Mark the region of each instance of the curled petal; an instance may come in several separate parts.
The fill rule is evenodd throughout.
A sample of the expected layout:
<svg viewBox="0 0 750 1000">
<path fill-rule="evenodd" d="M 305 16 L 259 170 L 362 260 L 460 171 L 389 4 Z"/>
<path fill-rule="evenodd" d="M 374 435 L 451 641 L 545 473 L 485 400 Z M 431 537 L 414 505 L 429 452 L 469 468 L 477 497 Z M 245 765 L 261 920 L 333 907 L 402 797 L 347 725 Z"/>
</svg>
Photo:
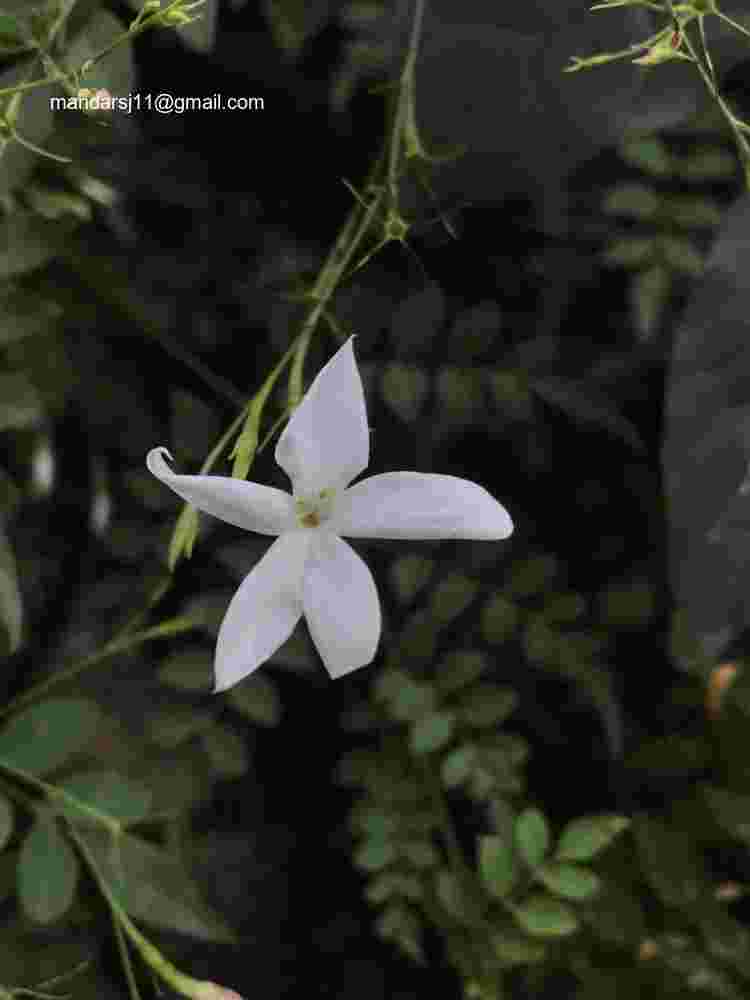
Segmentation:
<svg viewBox="0 0 750 1000">
<path fill-rule="evenodd" d="M 305 569 L 302 594 L 305 617 L 313 640 L 331 677 L 337 678 L 371 662 L 376 653 L 381 631 L 381 609 L 375 583 L 367 566 L 346 542 L 334 535 L 321 532 L 317 551 L 310 559 Z"/>
<path fill-rule="evenodd" d="M 369 460 L 369 440 L 364 393 L 350 338 L 319 372 L 299 405 L 293 413 L 276 446 L 275 459 L 291 480 L 295 494 L 308 494 L 332 487 L 344 487 L 366 468 Z"/>
<path fill-rule="evenodd" d="M 303 574 L 311 540 L 311 532 L 291 531 L 281 535 L 246 577 L 231 601 L 219 631 L 215 656 L 215 692 L 226 690 L 252 672 L 273 654 L 290 635 L 302 614 L 301 587 Z"/>
<path fill-rule="evenodd" d="M 164 458 L 164 454 L 173 462 L 172 456 L 165 447 L 156 447 L 149 452 L 146 461 L 148 469 L 159 479 L 185 501 L 202 511 L 243 529 L 269 535 L 277 535 L 291 527 L 295 522 L 293 498 L 284 491 L 234 478 L 211 475 L 182 475 L 172 472 Z"/>
<path fill-rule="evenodd" d="M 499 540 L 508 537 L 514 529 L 509 513 L 487 491 L 474 482 L 453 476 L 406 471 L 381 474 L 363 480 L 344 492 L 338 500 L 332 529 L 342 536 L 393 539 L 424 540 L 444 539 Z"/>
</svg>

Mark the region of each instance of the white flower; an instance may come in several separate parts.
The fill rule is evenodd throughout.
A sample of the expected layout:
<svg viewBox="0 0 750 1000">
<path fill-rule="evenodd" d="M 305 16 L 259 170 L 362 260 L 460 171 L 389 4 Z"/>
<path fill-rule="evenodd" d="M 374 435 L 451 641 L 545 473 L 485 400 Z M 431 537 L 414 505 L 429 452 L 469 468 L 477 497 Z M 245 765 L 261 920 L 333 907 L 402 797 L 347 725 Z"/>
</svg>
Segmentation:
<svg viewBox="0 0 750 1000">
<path fill-rule="evenodd" d="M 278 537 L 242 583 L 229 606 L 219 632 L 215 657 L 215 692 L 225 690 L 255 670 L 281 646 L 304 614 L 313 640 L 331 677 L 337 678 L 373 661 L 382 629 L 379 599 L 369 568 L 341 536 L 415 540 L 446 539 L 502 540 L 514 530 L 509 513 L 486 491 L 474 482 L 452 476 L 404 471 L 376 475 L 349 486 L 369 465 L 369 440 L 364 393 L 350 338 L 319 372 L 279 438 L 274 458 L 291 480 L 294 496 L 278 489 L 228 477 L 175 474 L 166 463 L 167 449 L 155 447 L 147 456 L 148 469 L 188 503 L 205 512 L 244 529 Z"/>
</svg>

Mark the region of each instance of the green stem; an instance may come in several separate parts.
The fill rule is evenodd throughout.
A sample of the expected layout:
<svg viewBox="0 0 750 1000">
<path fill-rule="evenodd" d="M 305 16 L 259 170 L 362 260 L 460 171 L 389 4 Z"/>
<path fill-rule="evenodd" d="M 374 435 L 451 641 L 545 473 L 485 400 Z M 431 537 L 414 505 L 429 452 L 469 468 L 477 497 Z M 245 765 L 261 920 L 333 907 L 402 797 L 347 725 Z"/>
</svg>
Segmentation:
<svg viewBox="0 0 750 1000">
<path fill-rule="evenodd" d="M 76 845 L 112 912 L 113 916 L 148 966 L 174 990 L 184 996 L 191 998 L 200 997 L 206 984 L 182 973 L 164 957 L 161 953 L 135 926 L 122 906 L 115 897 L 108 884 L 99 871 L 95 860 L 84 840 L 69 823 L 67 832 Z"/>
<path fill-rule="evenodd" d="M 69 681 L 85 670 L 112 656 L 125 652 L 137 645 L 150 640 L 176 635 L 196 628 L 195 622 L 190 618 L 177 617 L 138 633 L 119 636 L 109 642 L 101 649 L 67 668 L 56 673 L 28 689 L 0 708 L 0 718 L 22 707 L 35 700 L 57 684 Z"/>
<path fill-rule="evenodd" d="M 30 785 L 44 794 L 47 799 L 53 803 L 62 802 L 78 812 L 87 816 L 93 821 L 106 829 L 114 836 L 118 836 L 122 831 L 122 824 L 117 820 L 69 794 L 59 787 L 51 785 L 27 771 L 15 767 L 0 759 L 0 772 L 4 772 L 22 782 Z"/>
</svg>

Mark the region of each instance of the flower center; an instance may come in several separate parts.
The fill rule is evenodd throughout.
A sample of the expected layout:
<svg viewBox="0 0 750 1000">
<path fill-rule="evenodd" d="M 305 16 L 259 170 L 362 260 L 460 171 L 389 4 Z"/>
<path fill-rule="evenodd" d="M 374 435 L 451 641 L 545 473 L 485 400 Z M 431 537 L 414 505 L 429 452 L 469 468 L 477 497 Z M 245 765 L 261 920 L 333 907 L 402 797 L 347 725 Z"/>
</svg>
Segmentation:
<svg viewBox="0 0 750 1000">
<path fill-rule="evenodd" d="M 324 489 L 318 493 L 295 498 L 295 508 L 299 525 L 308 528 L 316 528 L 329 519 L 331 515 L 335 493 L 333 489 Z"/>
</svg>

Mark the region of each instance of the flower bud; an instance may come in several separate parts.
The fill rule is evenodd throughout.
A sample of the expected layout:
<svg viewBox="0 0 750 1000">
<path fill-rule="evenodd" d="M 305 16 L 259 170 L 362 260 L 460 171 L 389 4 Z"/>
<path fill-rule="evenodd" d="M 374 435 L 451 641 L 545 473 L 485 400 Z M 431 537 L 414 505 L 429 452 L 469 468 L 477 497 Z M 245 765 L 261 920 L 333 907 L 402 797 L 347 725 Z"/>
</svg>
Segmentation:
<svg viewBox="0 0 750 1000">
<path fill-rule="evenodd" d="M 208 981 L 204 981 L 199 984 L 197 989 L 193 996 L 194 1000 L 244 1000 L 239 994 L 232 990 L 220 986 L 214 983 Z"/>
</svg>

